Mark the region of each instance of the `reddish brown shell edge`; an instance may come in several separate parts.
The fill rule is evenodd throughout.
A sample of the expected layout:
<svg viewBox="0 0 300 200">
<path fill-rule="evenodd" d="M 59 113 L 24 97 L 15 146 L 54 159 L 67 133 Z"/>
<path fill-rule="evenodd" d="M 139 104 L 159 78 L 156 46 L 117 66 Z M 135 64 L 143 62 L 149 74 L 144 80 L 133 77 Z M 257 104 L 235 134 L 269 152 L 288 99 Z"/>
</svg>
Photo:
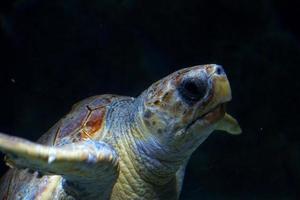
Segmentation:
<svg viewBox="0 0 300 200">
<path fill-rule="evenodd" d="M 92 139 L 96 137 L 100 137 L 101 131 L 103 128 L 105 120 L 105 115 L 107 111 L 107 106 L 113 101 L 117 99 L 121 98 L 121 96 L 106 94 L 108 95 L 100 95 L 91 97 L 83 100 L 79 102 L 74 105 L 69 113 L 59 121 L 42 136 L 38 141 L 39 143 L 51 145 L 58 146 L 70 143 L 76 142 L 87 139 Z"/>
</svg>

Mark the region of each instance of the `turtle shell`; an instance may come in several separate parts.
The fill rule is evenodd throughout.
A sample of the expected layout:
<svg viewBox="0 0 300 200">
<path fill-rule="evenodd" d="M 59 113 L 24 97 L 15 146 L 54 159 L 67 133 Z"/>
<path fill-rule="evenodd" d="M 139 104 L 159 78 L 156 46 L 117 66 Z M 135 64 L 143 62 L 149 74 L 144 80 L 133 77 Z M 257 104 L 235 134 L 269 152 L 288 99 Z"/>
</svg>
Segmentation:
<svg viewBox="0 0 300 200">
<path fill-rule="evenodd" d="M 79 102 L 74 105 L 69 113 L 59 121 L 42 136 L 38 141 L 39 143 L 48 145 L 59 146 L 84 140 L 89 139 L 101 138 L 101 133 L 105 123 L 105 115 L 107 110 L 107 106 L 113 101 L 120 98 L 120 96 L 106 94 L 108 95 L 100 95 L 91 97 L 86 99 Z"/>
<path fill-rule="evenodd" d="M 124 97 L 113 95 L 98 95 L 83 100 L 74 105 L 68 114 L 60 120 L 41 137 L 38 141 L 38 143 L 52 146 L 60 146 L 88 139 L 101 139 L 102 137 L 101 133 L 105 123 L 105 117 L 107 110 L 107 106 L 112 103 L 112 102 Z M 0 186 L 0 199 L 10 199 L 11 194 L 18 199 L 32 199 L 42 197 L 48 190 L 52 190 L 56 185 L 60 183 L 61 177 L 57 176 L 46 176 L 40 177 L 37 172 L 31 172 L 26 169 L 24 170 L 11 169 L 2 177 L 1 182 L 7 183 Z M 55 192 L 59 193 L 59 190 L 54 190 Z"/>
</svg>

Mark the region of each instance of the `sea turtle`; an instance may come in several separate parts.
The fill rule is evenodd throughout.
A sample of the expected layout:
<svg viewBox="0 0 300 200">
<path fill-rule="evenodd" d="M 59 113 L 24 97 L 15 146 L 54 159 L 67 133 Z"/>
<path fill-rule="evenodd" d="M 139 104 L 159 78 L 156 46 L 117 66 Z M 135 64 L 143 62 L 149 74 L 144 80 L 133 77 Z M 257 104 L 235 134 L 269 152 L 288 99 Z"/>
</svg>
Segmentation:
<svg viewBox="0 0 300 200">
<path fill-rule="evenodd" d="M 231 100 L 231 90 L 225 73 L 221 65 L 209 64 L 185 68 L 173 73 L 152 85 L 139 96 L 134 98 L 107 94 L 88 98 L 74 105 L 70 113 L 58 122 L 35 143 L 16 137 L 0 134 L 0 150 L 6 154 L 6 163 L 12 168 L 4 175 L 0 189 L 0 199 L 111 199 L 115 200 L 150 199 L 178 199 L 181 189 L 186 165 L 191 155 L 195 150 L 210 134 L 214 130 L 224 130 L 232 134 L 237 134 L 241 132 L 240 128 L 236 120 L 224 111 L 224 104 Z"/>
</svg>

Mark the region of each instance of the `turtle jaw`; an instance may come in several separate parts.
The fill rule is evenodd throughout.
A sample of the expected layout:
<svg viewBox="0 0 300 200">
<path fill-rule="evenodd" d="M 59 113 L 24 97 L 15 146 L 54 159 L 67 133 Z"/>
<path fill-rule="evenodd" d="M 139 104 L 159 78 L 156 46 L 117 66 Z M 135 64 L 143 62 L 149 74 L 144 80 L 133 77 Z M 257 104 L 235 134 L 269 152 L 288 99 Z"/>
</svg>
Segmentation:
<svg viewBox="0 0 300 200">
<path fill-rule="evenodd" d="M 198 110 L 197 115 L 194 120 L 187 125 L 184 132 L 188 132 L 195 124 L 202 124 L 203 128 L 207 127 L 207 126 L 215 124 L 218 121 L 224 117 L 225 113 L 225 104 L 229 102 L 232 98 L 230 85 L 226 75 L 217 75 L 213 74 L 210 78 L 211 86 L 212 86 L 205 104 L 206 109 L 201 109 L 202 106 L 199 106 Z"/>
<path fill-rule="evenodd" d="M 225 103 L 221 103 L 209 111 L 205 113 L 199 117 L 198 117 L 186 126 L 185 131 L 186 132 L 188 132 L 195 127 L 196 124 L 208 125 L 213 124 L 223 118 L 225 114 L 225 107 L 226 107 Z"/>
</svg>

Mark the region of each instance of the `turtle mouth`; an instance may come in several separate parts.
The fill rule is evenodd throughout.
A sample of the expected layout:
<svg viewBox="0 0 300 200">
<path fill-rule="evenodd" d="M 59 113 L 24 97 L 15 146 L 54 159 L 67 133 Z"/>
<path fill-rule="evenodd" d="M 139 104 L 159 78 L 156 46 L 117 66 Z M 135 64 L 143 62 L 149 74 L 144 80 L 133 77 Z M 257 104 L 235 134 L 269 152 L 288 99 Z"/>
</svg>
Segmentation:
<svg viewBox="0 0 300 200">
<path fill-rule="evenodd" d="M 213 75 L 211 79 L 210 77 L 211 84 L 211 88 L 209 91 L 207 99 L 205 99 L 203 103 L 202 101 L 202 106 L 197 106 L 198 108 L 203 106 L 207 106 L 209 104 L 216 104 L 212 108 L 202 114 L 198 116 L 186 126 L 185 130 L 186 132 L 190 129 L 198 125 L 205 127 L 213 124 L 220 120 L 220 119 L 224 117 L 225 113 L 225 104 L 231 101 L 231 89 L 228 81 L 226 76 Z"/>
<path fill-rule="evenodd" d="M 214 107 L 208 111 L 204 113 L 195 119 L 190 123 L 186 126 L 185 131 L 186 132 L 195 124 L 202 121 L 206 120 L 206 123 L 213 123 L 224 116 L 225 112 L 225 103 L 222 103 Z"/>
</svg>

